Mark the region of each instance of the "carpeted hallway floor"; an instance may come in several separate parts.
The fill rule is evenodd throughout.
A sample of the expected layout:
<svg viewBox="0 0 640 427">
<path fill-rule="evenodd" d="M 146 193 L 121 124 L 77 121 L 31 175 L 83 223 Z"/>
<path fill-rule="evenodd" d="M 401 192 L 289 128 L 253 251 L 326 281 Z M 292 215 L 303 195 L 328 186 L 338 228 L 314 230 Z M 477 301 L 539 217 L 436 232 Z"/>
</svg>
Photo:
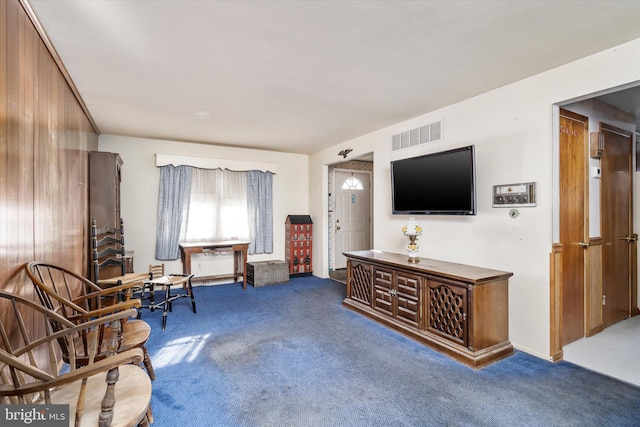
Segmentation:
<svg viewBox="0 0 640 427">
<path fill-rule="evenodd" d="M 564 362 L 553 364 L 521 352 L 478 371 L 471 369 L 342 307 L 345 285 L 332 280 L 305 276 L 284 284 L 243 290 L 239 284 L 195 287 L 198 314 L 192 313 L 187 298 L 175 302 L 165 333 L 161 329 L 161 312 L 143 312 L 143 318 L 151 324 L 153 331 L 148 346 L 158 378 L 153 384 L 152 406 L 155 418 L 154 427 L 179 426 L 498 426 L 637 426 L 640 418 L 640 388 L 604 376 Z"/>
</svg>

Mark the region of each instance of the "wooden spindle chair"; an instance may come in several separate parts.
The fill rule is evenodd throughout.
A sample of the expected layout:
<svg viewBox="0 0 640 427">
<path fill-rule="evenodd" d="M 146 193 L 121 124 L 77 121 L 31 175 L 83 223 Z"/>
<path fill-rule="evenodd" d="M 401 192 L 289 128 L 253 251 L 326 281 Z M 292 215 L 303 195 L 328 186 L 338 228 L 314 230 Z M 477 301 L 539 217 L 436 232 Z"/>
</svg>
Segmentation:
<svg viewBox="0 0 640 427">
<path fill-rule="evenodd" d="M 153 421 L 148 418 L 152 387 L 150 379 L 139 366 L 143 358 L 142 349 L 133 349 L 117 353 L 117 341 L 121 322 L 136 314 L 136 310 L 130 309 L 77 324 L 33 301 L 4 291 L 0 291 L 0 403 L 6 404 L 69 405 L 69 425 L 79 426 L 147 426 Z M 86 342 L 89 359 L 85 365 L 78 367 L 73 359 L 81 335 L 93 337 Z M 99 360 L 94 357 L 100 352 L 99 338 L 104 335 L 109 336 L 110 355 Z M 58 356 L 61 350 L 61 346 L 67 347 L 71 357 L 69 369 L 60 371 Z"/>
<path fill-rule="evenodd" d="M 136 284 L 125 284 L 104 289 L 87 279 L 62 267 L 42 262 L 35 261 L 29 263 L 24 266 L 27 275 L 33 283 L 37 295 L 42 305 L 48 309 L 56 312 L 69 321 L 75 324 L 81 324 L 95 318 L 140 306 L 140 300 L 128 298 L 121 302 L 122 295 L 131 295 L 131 288 Z M 151 332 L 150 324 L 135 318 L 122 320 L 117 352 L 128 350 L 132 348 L 141 348 L 144 356 L 144 364 L 150 378 L 154 381 L 155 377 L 152 363 L 145 346 Z M 72 355 L 65 351 L 63 347 L 63 358 L 68 364 L 73 356 L 76 365 L 81 366 L 87 362 L 88 354 L 77 353 Z M 107 348 L 100 348 L 95 357 L 99 359 L 107 356 Z"/>
</svg>

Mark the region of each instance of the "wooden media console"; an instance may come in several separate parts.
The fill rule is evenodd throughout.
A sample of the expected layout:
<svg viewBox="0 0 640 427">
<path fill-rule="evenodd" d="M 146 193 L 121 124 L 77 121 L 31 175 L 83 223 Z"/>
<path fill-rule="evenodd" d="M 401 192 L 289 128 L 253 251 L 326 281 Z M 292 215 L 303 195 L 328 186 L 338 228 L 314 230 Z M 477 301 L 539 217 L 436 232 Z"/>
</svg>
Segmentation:
<svg viewBox="0 0 640 427">
<path fill-rule="evenodd" d="M 343 302 L 344 306 L 474 368 L 479 368 L 512 354 L 513 348 L 509 340 L 508 325 L 508 280 L 513 273 L 429 259 L 421 258 L 419 263 L 408 263 L 406 255 L 369 250 L 343 253 L 347 258 L 347 296 Z"/>
</svg>

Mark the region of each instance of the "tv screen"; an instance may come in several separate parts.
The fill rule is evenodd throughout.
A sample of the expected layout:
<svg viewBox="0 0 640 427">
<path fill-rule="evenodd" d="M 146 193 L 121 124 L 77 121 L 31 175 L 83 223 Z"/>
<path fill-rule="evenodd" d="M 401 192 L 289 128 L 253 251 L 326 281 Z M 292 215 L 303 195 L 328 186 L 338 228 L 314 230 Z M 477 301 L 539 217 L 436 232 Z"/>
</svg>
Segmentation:
<svg viewBox="0 0 640 427">
<path fill-rule="evenodd" d="M 431 215 L 476 215 L 475 178 L 475 150 L 474 146 L 460 148 L 391 162 L 392 196 L 392 214 Z"/>
</svg>

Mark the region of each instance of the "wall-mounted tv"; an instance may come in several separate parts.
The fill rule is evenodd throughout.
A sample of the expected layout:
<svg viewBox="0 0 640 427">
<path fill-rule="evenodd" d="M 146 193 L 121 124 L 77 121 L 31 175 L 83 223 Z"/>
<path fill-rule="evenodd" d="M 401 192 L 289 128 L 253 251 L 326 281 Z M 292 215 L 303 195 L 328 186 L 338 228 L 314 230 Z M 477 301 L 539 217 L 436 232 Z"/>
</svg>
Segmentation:
<svg viewBox="0 0 640 427">
<path fill-rule="evenodd" d="M 476 215 L 475 166 L 475 146 L 465 147 L 391 162 L 392 198 L 392 214 L 429 215 Z"/>
</svg>

